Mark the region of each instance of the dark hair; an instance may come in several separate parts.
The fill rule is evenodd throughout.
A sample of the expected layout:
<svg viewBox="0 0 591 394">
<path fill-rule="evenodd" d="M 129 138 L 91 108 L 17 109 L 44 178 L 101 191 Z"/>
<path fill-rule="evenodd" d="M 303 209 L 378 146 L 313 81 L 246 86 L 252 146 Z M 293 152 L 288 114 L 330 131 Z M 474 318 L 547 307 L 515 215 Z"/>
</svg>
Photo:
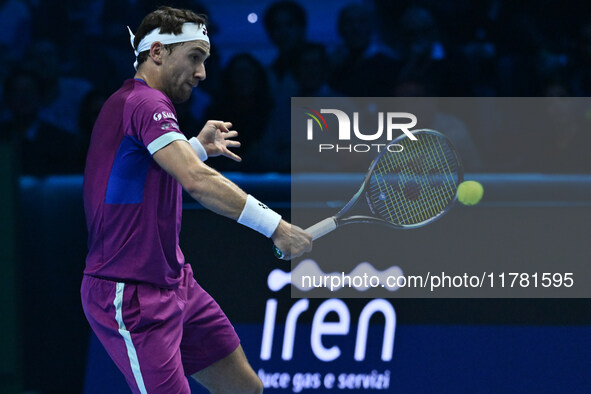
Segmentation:
<svg viewBox="0 0 591 394">
<path fill-rule="evenodd" d="M 173 7 L 162 6 L 145 17 L 138 28 L 134 40 L 134 48 L 137 48 L 142 39 L 150 32 L 156 28 L 160 28 L 160 32 L 164 34 L 173 34 L 177 35 L 182 33 L 183 24 L 189 22 L 199 24 L 207 25 L 208 20 L 206 15 L 201 14 L 197 14 L 190 10 L 171 8 Z M 149 55 L 149 50 L 141 52 L 138 56 L 138 65 L 146 61 Z M 163 45 L 167 50 L 172 51 L 174 47 L 183 44 L 181 43 Z"/>
<path fill-rule="evenodd" d="M 306 11 L 298 3 L 291 1 L 280 1 L 273 4 L 265 11 L 264 18 L 264 25 L 266 30 L 269 31 L 274 28 L 274 22 L 278 14 L 285 12 L 291 15 L 294 19 L 297 24 L 302 27 L 306 27 L 307 23 L 307 18 Z"/>
</svg>

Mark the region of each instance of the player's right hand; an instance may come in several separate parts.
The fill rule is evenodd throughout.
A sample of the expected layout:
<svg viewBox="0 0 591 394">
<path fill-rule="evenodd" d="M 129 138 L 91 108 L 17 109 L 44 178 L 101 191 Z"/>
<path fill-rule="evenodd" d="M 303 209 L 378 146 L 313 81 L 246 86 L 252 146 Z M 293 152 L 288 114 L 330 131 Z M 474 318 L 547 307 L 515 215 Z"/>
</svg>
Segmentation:
<svg viewBox="0 0 591 394">
<path fill-rule="evenodd" d="M 292 259 L 312 250 L 312 235 L 306 232 L 298 226 L 289 223 L 282 219 L 277 228 L 271 237 L 275 245 L 284 255 L 280 259 L 287 260 Z"/>
<path fill-rule="evenodd" d="M 233 123 L 214 120 L 209 120 L 198 135 L 197 138 L 201 143 L 206 151 L 208 157 L 224 156 L 238 162 L 242 161 L 241 157 L 228 149 L 230 148 L 237 148 L 241 146 L 240 142 L 233 140 L 239 134 L 234 130 L 230 130 Z"/>
</svg>

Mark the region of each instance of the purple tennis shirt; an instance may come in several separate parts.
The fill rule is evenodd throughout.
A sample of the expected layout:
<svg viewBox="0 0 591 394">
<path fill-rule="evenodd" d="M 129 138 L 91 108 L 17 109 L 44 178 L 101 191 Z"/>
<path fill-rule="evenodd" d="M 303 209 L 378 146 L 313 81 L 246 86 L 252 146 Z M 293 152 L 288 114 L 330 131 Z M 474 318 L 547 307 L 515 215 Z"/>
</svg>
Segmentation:
<svg viewBox="0 0 591 394">
<path fill-rule="evenodd" d="M 86 262 L 85 274 L 116 281 L 149 283 L 160 287 L 175 288 L 180 279 L 184 258 L 179 246 L 182 209 L 182 189 L 180 184 L 153 160 L 152 155 L 175 140 L 187 140 L 179 129 L 173 104 L 165 94 L 150 87 L 143 80 L 129 79 L 105 102 L 93 129 L 86 165 L 83 188 L 84 203 L 89 239 L 89 251 Z"/>
</svg>

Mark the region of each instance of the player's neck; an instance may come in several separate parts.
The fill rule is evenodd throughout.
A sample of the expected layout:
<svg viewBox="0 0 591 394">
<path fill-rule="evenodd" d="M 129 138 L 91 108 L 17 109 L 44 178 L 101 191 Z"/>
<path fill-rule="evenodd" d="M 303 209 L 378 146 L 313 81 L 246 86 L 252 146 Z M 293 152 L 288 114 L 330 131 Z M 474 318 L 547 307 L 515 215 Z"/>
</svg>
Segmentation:
<svg viewBox="0 0 591 394">
<path fill-rule="evenodd" d="M 143 68 L 139 70 L 138 70 L 134 76 L 134 79 L 140 80 L 144 82 L 147 85 L 152 88 L 160 90 L 159 88 L 158 79 L 154 72 L 150 72 L 150 70 L 146 70 Z"/>
</svg>

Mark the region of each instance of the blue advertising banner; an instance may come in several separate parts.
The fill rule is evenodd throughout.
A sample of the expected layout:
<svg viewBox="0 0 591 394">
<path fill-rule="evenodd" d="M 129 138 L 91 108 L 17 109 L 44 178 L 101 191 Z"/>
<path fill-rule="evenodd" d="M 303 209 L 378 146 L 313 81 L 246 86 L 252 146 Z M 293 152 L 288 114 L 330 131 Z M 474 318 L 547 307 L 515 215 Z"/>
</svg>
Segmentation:
<svg viewBox="0 0 591 394">
<path fill-rule="evenodd" d="M 314 352 L 310 343 L 313 327 L 306 324 L 298 325 L 292 358 L 288 360 L 281 359 L 285 340 L 280 334 L 274 338 L 272 356 L 269 360 L 262 360 L 257 353 L 262 347 L 263 326 L 259 324 L 237 324 L 236 328 L 251 364 L 265 385 L 265 392 L 306 393 L 348 392 L 423 393 L 430 392 L 447 393 L 556 392 L 585 393 L 591 386 L 591 361 L 588 355 L 591 350 L 591 326 L 576 327 L 432 325 L 401 325 L 397 327 L 392 359 L 388 361 L 381 360 L 384 326 L 372 325 L 369 330 L 367 353 L 362 361 L 355 360 L 356 334 L 354 327 L 348 335 L 327 336 L 323 345 L 340 350 L 340 356 L 333 361 L 322 361 Z M 94 336 L 90 348 L 85 389 L 85 394 L 104 393 L 129 393 L 128 388 L 122 376 Z M 193 393 L 207 392 L 190 379 Z M 275 328 L 282 333 L 286 326 L 279 325 Z"/>
</svg>

